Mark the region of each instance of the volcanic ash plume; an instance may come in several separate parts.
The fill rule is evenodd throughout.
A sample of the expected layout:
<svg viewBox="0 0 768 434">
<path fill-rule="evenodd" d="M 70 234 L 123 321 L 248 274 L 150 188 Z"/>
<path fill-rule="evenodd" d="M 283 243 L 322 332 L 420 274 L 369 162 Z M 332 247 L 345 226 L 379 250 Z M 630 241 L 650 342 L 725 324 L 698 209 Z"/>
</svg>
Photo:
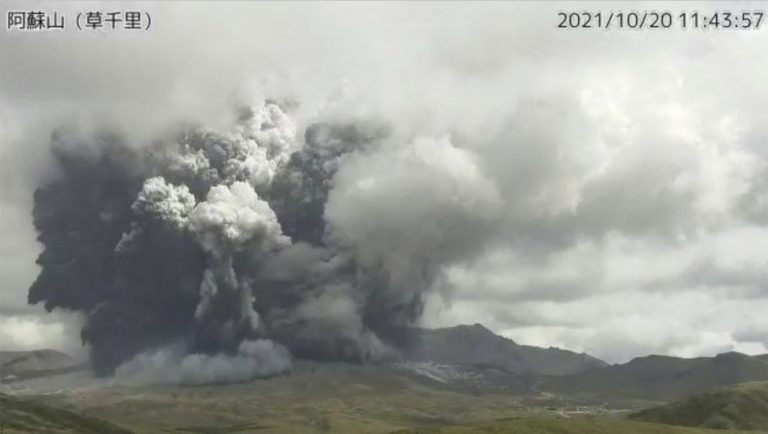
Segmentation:
<svg viewBox="0 0 768 434">
<path fill-rule="evenodd" d="M 322 360 L 373 361 L 397 354 L 386 337 L 419 319 L 424 295 L 443 266 L 480 247 L 498 211 L 498 198 L 494 186 L 481 175 L 471 154 L 456 148 L 446 139 L 422 139 L 405 146 L 385 146 L 387 129 L 372 123 L 310 125 L 299 144 L 294 124 L 277 104 L 269 102 L 243 112 L 232 131 L 219 131 L 197 126 L 183 128 L 175 138 L 136 148 L 107 133 L 87 142 L 79 134 L 62 130 L 53 135 L 52 151 L 62 171 L 57 180 L 35 192 L 34 223 L 44 248 L 38 260 L 42 270 L 29 291 L 29 303 L 44 302 L 47 309 L 62 308 L 84 312 L 86 321 L 81 338 L 90 345 L 92 365 L 99 375 L 114 374 L 137 381 L 161 381 L 190 384 L 239 380 L 281 373 L 289 368 L 292 355 Z"/>
</svg>

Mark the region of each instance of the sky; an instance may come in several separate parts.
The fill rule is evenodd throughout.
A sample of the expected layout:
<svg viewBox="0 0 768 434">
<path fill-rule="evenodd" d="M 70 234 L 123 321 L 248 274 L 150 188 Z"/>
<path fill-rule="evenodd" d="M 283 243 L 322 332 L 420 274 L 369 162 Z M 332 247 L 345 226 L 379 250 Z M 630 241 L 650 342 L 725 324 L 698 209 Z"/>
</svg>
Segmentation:
<svg viewBox="0 0 768 434">
<path fill-rule="evenodd" d="M 753 354 L 768 352 L 768 138 L 764 105 L 768 98 L 768 30 L 640 31 L 557 29 L 557 11 L 574 9 L 576 3 L 377 3 L 117 2 L 0 2 L 3 9 L 58 11 L 72 18 L 80 11 L 139 9 L 153 16 L 148 32 L 105 31 L 19 32 L 0 31 L 0 293 L 0 349 L 54 348 L 81 354 L 78 315 L 64 312 L 45 313 L 41 306 L 26 306 L 26 291 L 38 272 L 35 260 L 40 250 L 30 216 L 34 189 L 57 176 L 48 150 L 53 129 L 71 121 L 88 126 L 108 125 L 141 146 L 179 120 L 224 125 L 232 105 L 274 98 L 292 102 L 298 132 L 313 122 L 372 117 L 390 126 L 389 145 L 373 158 L 352 160 L 340 173 L 327 216 L 337 222 L 354 212 L 375 227 L 348 224 L 346 237 L 374 237 L 383 250 L 393 240 L 420 239 L 424 255 L 445 255 L 440 275 L 429 294 L 422 324 L 435 327 L 478 322 L 520 343 L 584 351 L 613 363 L 652 353 L 690 357 L 734 350 Z M 446 194 L 485 217 L 478 220 L 448 213 L 448 235 L 434 240 L 422 234 L 418 221 L 449 205 L 431 198 Z M 633 9 L 709 12 L 725 5 L 669 2 L 632 5 Z M 578 4 L 579 10 L 627 9 L 629 3 Z M 762 4 L 729 2 L 728 10 L 750 10 Z M 374 186 L 363 199 L 353 187 L 364 181 Z M 447 244 L 456 255 L 437 250 Z"/>
</svg>

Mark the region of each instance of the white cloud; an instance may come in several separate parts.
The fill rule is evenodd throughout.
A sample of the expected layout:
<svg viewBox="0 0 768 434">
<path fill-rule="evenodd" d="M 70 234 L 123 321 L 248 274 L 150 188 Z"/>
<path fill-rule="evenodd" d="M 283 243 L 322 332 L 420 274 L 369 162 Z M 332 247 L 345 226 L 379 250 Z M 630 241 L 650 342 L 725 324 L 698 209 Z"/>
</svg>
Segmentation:
<svg viewBox="0 0 768 434">
<path fill-rule="evenodd" d="M 77 358 L 83 358 L 88 351 L 81 345 L 79 335 L 80 321 L 78 316 L 60 313 L 45 315 L 29 313 L 30 314 L 0 315 L 0 350 L 34 350 L 44 348 L 59 350 Z"/>
</svg>

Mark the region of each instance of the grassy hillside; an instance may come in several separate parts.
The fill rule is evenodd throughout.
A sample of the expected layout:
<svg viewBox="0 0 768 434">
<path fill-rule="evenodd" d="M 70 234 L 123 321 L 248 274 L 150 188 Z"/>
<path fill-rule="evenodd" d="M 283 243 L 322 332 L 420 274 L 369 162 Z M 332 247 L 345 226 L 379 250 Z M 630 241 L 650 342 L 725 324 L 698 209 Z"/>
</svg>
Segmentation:
<svg viewBox="0 0 768 434">
<path fill-rule="evenodd" d="M 82 415 L 66 410 L 53 407 L 37 402 L 15 398 L 4 394 L 0 394 L 0 425 L 4 434 L 29 433 L 64 434 L 131 434 L 130 431 L 120 428 L 110 423 L 97 418 Z"/>
<path fill-rule="evenodd" d="M 290 375 L 246 383 L 192 387 L 157 386 L 137 387 L 110 387 L 84 391 L 76 394 L 51 396 L 59 404 L 118 424 L 141 434 L 177 433 L 355 433 L 385 433 L 410 427 L 443 425 L 488 420 L 518 415 L 526 410 L 517 397 L 456 388 L 429 380 L 406 371 L 386 367 L 323 363 L 299 364 Z"/>
<path fill-rule="evenodd" d="M 715 434 L 722 432 L 706 429 L 681 427 L 616 419 L 584 418 L 513 418 L 490 422 L 466 425 L 459 425 L 436 428 L 400 430 L 396 434 L 478 434 L 483 433 L 548 434 Z M 740 431 L 728 431 L 736 433 Z"/>
<path fill-rule="evenodd" d="M 563 404 L 541 405 L 524 401 L 520 395 L 440 383 L 394 367 L 320 363 L 300 363 L 290 375 L 246 383 L 192 387 L 160 386 L 135 386 L 73 387 L 72 393 L 46 395 L 46 402 L 66 408 L 77 409 L 77 414 L 27 402 L 22 407 L 31 417 L 14 418 L 31 424 L 26 432 L 61 433 L 100 433 L 121 432 L 90 425 L 109 421 L 139 434 L 185 433 L 210 434 L 239 433 L 387 433 L 399 430 L 406 432 L 512 432 L 524 434 L 568 433 L 643 434 L 705 434 L 707 430 L 624 420 L 625 410 L 610 410 L 597 405 L 586 417 L 580 407 Z"/>
<path fill-rule="evenodd" d="M 669 401 L 683 398 L 727 386 L 750 381 L 768 381 L 768 362 L 739 353 L 732 352 L 720 354 L 714 357 L 704 357 L 688 359 L 665 356 L 650 356 L 637 358 L 625 364 L 593 369 L 582 374 L 563 377 L 552 378 L 543 385 L 544 389 L 563 394 L 586 394 L 608 398 L 628 397 L 662 401 Z"/>
<path fill-rule="evenodd" d="M 768 430 L 768 381 L 758 383 L 748 383 L 708 393 L 663 406 L 645 410 L 629 415 L 632 419 L 677 425 L 718 428 L 730 428 L 750 430 Z"/>
<path fill-rule="evenodd" d="M 566 380 L 590 381 L 575 383 L 573 394 L 542 389 L 547 385 L 534 384 L 535 397 L 519 393 L 514 387 L 488 388 L 473 382 L 445 383 L 434 381 L 405 367 L 298 361 L 289 375 L 246 383 L 192 387 L 164 386 L 129 386 L 92 379 L 71 373 L 57 377 L 20 380 L 7 386 L 16 393 L 41 396 L 54 407 L 7 397 L 3 398 L 5 433 L 33 432 L 52 433 L 124 433 L 115 424 L 137 434 L 186 433 L 385 433 L 401 430 L 405 432 L 515 432 L 523 434 L 569 433 L 642 434 L 700 434 L 713 432 L 697 426 L 705 423 L 690 422 L 693 428 L 626 420 L 622 417 L 633 409 L 648 407 L 647 400 L 624 399 L 628 396 L 642 396 L 658 388 L 663 396 L 681 385 L 687 387 L 684 392 L 768 372 L 768 364 L 758 359 L 733 353 L 711 358 L 687 359 L 652 357 L 637 359 L 627 364 L 596 369 L 583 375 L 562 378 Z M 612 393 L 620 399 L 597 399 L 592 395 L 578 395 L 593 390 Z M 752 394 L 763 392 L 749 392 L 745 402 L 752 403 Z M 761 410 L 747 406 L 753 415 Z"/>
</svg>

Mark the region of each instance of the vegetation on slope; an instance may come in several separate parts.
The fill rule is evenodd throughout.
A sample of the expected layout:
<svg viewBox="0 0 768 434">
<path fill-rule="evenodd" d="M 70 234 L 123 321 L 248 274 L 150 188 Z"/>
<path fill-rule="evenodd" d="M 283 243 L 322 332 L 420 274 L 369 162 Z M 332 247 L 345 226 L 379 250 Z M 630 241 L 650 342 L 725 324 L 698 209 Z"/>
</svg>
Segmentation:
<svg viewBox="0 0 768 434">
<path fill-rule="evenodd" d="M 768 430 L 768 382 L 743 384 L 689 398 L 685 400 L 654 408 L 643 410 L 629 416 L 631 419 L 686 426 L 717 428 L 721 429 Z"/>
<path fill-rule="evenodd" d="M 688 434 L 714 434 L 718 431 L 700 428 L 691 428 L 606 418 L 511 418 L 490 422 L 467 425 L 459 425 L 434 428 L 401 430 L 395 433 L 400 434 L 477 434 L 484 433 L 493 434 L 497 433 L 534 434 Z"/>
<path fill-rule="evenodd" d="M 16 398 L 0 393 L 0 425 L 4 434 L 29 433 L 64 434 L 132 434 L 129 431 L 97 418 L 86 416 L 70 411 L 50 406 L 37 402 Z"/>
<path fill-rule="evenodd" d="M 544 386 L 545 390 L 566 394 L 588 394 L 609 398 L 628 397 L 662 401 L 670 401 L 736 384 L 753 381 L 768 381 L 768 362 L 741 353 L 731 352 L 711 357 L 704 357 L 689 359 L 665 356 L 650 356 L 637 358 L 625 364 L 594 369 L 578 375 L 551 378 Z"/>
</svg>

